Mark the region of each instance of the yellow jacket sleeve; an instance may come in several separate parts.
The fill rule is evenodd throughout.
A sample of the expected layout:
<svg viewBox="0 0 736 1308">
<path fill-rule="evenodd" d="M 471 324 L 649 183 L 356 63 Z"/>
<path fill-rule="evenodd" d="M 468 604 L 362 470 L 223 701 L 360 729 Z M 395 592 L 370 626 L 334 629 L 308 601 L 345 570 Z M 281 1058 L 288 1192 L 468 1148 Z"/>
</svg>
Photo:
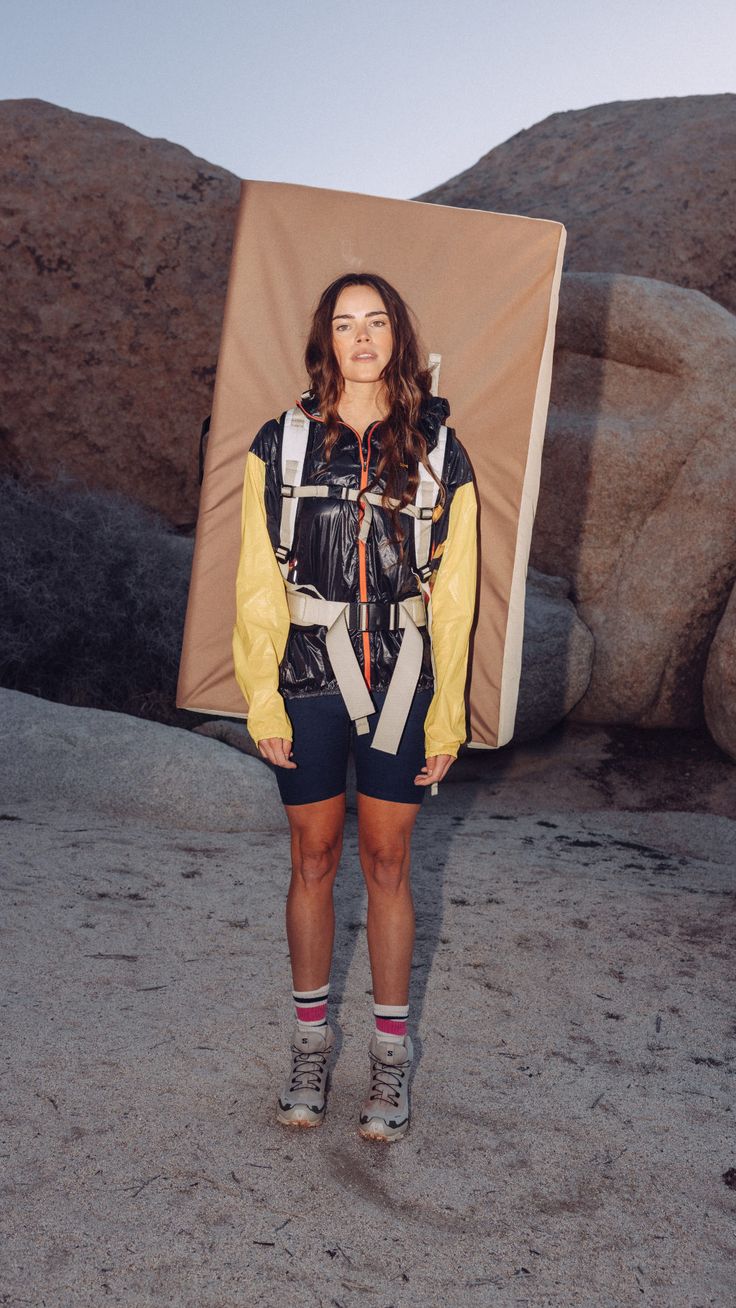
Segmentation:
<svg viewBox="0 0 736 1308">
<path fill-rule="evenodd" d="M 241 548 L 236 583 L 236 622 L 233 629 L 232 646 L 235 677 L 248 703 L 248 728 L 254 742 L 273 737 L 293 740 L 292 728 L 279 689 L 279 667 L 284 655 L 290 624 L 285 588 L 268 532 L 265 503 L 266 464 L 255 454 L 249 451 L 246 462 L 241 512 Z"/>
<path fill-rule="evenodd" d="M 477 501 L 473 481 L 468 481 L 457 488 L 450 504 L 448 530 L 432 593 L 432 624 L 431 635 L 435 675 L 435 692 L 425 720 L 425 750 L 427 758 L 440 754 L 455 756 L 466 737 L 465 689 L 470 634 L 475 608 L 477 570 Z"/>
</svg>

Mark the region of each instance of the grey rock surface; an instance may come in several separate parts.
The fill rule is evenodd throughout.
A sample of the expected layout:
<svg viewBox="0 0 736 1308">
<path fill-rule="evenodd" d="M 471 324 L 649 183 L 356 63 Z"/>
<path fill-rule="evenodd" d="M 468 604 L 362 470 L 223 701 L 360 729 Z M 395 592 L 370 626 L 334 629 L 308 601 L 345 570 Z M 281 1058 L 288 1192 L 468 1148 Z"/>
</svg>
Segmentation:
<svg viewBox="0 0 736 1308">
<path fill-rule="evenodd" d="M 219 740 L 255 758 L 261 758 L 259 751 L 248 730 L 246 721 L 237 721 L 233 719 L 223 718 L 207 721 L 193 728 L 194 733 Z"/>
<path fill-rule="evenodd" d="M 530 561 L 540 571 L 568 578 L 578 615 L 596 637 L 591 683 L 571 714 L 574 719 L 599 723 L 691 727 L 703 722 L 702 683 L 709 646 L 736 575 L 736 428 L 736 317 L 701 294 L 641 278 L 577 273 L 563 279 L 551 400 Z"/>
<path fill-rule="evenodd" d="M 715 741 L 731 758 L 736 760 L 736 587 L 731 593 L 710 647 L 703 684 L 703 698 L 705 715 L 708 727 Z"/>
<path fill-rule="evenodd" d="M 241 831 L 284 829 L 285 818 L 268 766 L 222 743 L 196 733 L 115 712 L 57 704 L 34 696 L 0 688 L 0 793 L 5 803 L 32 802 L 54 809 L 85 810 L 160 823 L 172 827 Z"/>
<path fill-rule="evenodd" d="M 62 466 L 87 485 L 124 492 L 179 524 L 195 521 L 198 496 L 197 443 L 201 421 L 209 412 L 239 190 L 238 178 L 168 141 L 150 139 L 116 122 L 75 112 L 38 100 L 0 101 L 0 177 L 3 195 L 0 230 L 3 253 L 3 328 L 0 361 L 4 438 L 0 468 L 40 478 Z"/>
<path fill-rule="evenodd" d="M 571 584 L 562 577 L 547 576 L 530 567 L 527 578 L 524 632 L 518 705 L 513 739 L 518 743 L 539 737 L 559 722 L 582 697 L 590 681 L 594 652 L 594 636 L 578 616 L 569 597 Z"/>
<path fill-rule="evenodd" d="M 291 982 L 283 918 L 289 860 L 287 832 L 186 832 L 78 810 L 52 814 L 46 805 L 7 803 L 0 809 L 3 905 L 3 1251 L 0 1296 L 5 1303 L 62 1308 L 196 1304 L 198 1308 L 388 1308 L 503 1308 L 520 1302 L 540 1308 L 726 1305 L 732 1295 L 736 1195 L 723 1179 L 736 1164 L 733 1140 L 733 821 L 705 814 L 559 811 L 538 781 L 525 792 L 530 811 L 520 815 L 516 786 L 449 785 L 422 812 L 414 841 L 412 878 L 418 927 L 409 1009 L 416 1050 L 410 1131 L 398 1146 L 370 1145 L 356 1134 L 358 1104 L 367 1090 L 371 1002 L 362 881 L 351 823 L 336 892 L 337 938 L 329 1014 L 339 1038 L 326 1121 L 318 1130 L 291 1134 L 274 1121 L 274 1101 L 286 1073 L 292 1023 Z"/>
<path fill-rule="evenodd" d="M 702 291 L 731 310 L 736 310 L 736 173 L 732 165 L 736 149 L 736 93 L 663 97 L 605 103 L 553 114 L 495 147 L 470 168 L 417 198 L 439 203 L 534 216 L 563 222 L 568 230 L 565 267 L 578 271 L 612 271 L 649 277 Z"/>
</svg>

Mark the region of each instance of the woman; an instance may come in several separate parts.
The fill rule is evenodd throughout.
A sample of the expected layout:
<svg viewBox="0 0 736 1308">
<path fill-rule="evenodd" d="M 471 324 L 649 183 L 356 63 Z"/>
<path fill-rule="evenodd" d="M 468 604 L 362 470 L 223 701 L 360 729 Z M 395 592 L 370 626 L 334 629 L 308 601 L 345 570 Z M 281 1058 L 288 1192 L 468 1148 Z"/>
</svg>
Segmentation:
<svg viewBox="0 0 736 1308">
<path fill-rule="evenodd" d="M 406 1026 L 415 923 L 409 877 L 411 833 L 425 792 L 444 778 L 465 738 L 464 690 L 476 584 L 476 501 L 470 465 L 453 431 L 443 426 L 450 405 L 431 393 L 431 374 L 421 363 L 420 349 L 407 307 L 396 290 L 379 275 L 345 274 L 324 290 L 314 315 L 304 360 L 311 384 L 295 408 L 262 426 L 247 456 L 233 649 L 235 674 L 249 704 L 248 728 L 261 754 L 274 768 L 291 831 L 292 876 L 285 909 L 296 1016 L 290 1075 L 278 1102 L 277 1120 L 287 1125 L 315 1126 L 324 1119 L 333 1033 L 326 1020 L 334 933 L 333 887 L 341 852 L 345 812 L 346 767 L 350 746 L 355 754 L 360 859 L 368 893 L 367 934 L 373 986 L 375 1028 L 369 1046 L 372 1079 L 357 1127 L 365 1138 L 391 1142 L 404 1136 L 409 1123 L 408 1079 L 414 1048 Z M 424 602 L 431 595 L 431 637 Z"/>
</svg>

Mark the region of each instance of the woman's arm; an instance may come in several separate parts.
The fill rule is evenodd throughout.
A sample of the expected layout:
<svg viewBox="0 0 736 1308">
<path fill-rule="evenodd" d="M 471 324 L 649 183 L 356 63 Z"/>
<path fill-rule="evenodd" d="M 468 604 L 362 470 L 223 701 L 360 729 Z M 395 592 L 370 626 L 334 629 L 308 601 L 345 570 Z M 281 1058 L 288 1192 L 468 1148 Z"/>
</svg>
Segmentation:
<svg viewBox="0 0 736 1308">
<path fill-rule="evenodd" d="M 275 556 L 268 530 L 265 499 L 266 489 L 266 464 L 252 449 L 247 456 L 243 490 L 241 520 L 241 549 L 236 582 L 236 622 L 233 629 L 232 646 L 235 677 L 249 705 L 248 729 L 256 744 L 266 739 L 292 740 L 293 732 L 279 688 L 279 667 L 284 655 L 290 622 L 284 583 Z"/>
<path fill-rule="evenodd" d="M 447 533 L 432 593 L 432 646 L 435 670 L 435 692 L 425 720 L 425 751 L 427 759 L 441 754 L 455 757 L 466 736 L 465 689 L 470 633 L 475 609 L 477 566 L 477 499 L 472 479 L 456 487 L 450 505 Z"/>
</svg>

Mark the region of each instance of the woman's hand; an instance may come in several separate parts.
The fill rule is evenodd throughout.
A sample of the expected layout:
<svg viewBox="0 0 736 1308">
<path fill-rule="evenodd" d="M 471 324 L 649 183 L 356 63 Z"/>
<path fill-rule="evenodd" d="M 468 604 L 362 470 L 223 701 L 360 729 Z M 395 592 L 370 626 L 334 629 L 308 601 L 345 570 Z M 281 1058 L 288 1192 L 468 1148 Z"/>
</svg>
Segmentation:
<svg viewBox="0 0 736 1308">
<path fill-rule="evenodd" d="M 414 785 L 430 785 L 440 782 L 446 775 L 450 767 L 455 761 L 455 757 L 447 754 L 442 754 L 434 756 L 427 757 L 425 766 L 414 779 Z"/>
<path fill-rule="evenodd" d="M 290 761 L 292 750 L 292 740 L 285 738 L 266 738 L 258 741 L 258 748 L 261 756 L 274 765 L 289 768 L 296 768 L 296 763 Z"/>
</svg>

